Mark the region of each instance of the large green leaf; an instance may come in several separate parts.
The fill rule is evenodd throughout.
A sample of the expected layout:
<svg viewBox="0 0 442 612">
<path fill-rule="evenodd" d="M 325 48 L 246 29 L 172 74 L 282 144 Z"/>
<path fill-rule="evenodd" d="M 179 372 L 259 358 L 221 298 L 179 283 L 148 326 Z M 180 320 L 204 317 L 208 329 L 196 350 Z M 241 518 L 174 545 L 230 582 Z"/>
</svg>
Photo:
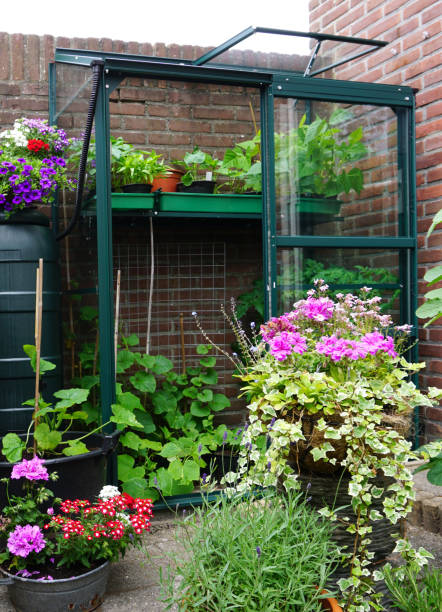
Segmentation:
<svg viewBox="0 0 442 612">
<path fill-rule="evenodd" d="M 155 357 L 155 363 L 152 368 L 153 372 L 158 375 L 164 374 L 168 372 L 173 369 L 173 364 L 170 360 L 163 356 L 159 355 Z"/>
<path fill-rule="evenodd" d="M 151 374 L 143 371 L 137 371 L 136 374 L 130 377 L 130 381 L 135 388 L 140 391 L 144 393 L 154 393 L 156 386 L 156 381 L 155 377 Z"/>
<path fill-rule="evenodd" d="M 54 392 L 54 396 L 62 400 L 56 403 L 56 408 L 68 408 L 74 405 L 83 403 L 88 399 L 89 393 L 89 389 L 77 388 L 73 388 L 69 389 L 65 389 Z"/>
<path fill-rule="evenodd" d="M 118 478 L 123 481 L 127 480 L 130 472 L 135 462 L 135 458 L 127 454 L 119 454 L 117 459 L 118 469 Z"/>
<path fill-rule="evenodd" d="M 200 417 L 208 416 L 210 413 L 210 409 L 207 405 L 203 405 L 200 401 L 192 401 L 190 408 L 190 410 L 191 414 L 195 416 Z"/>
<path fill-rule="evenodd" d="M 65 456 L 74 456 L 87 453 L 90 451 L 85 444 L 81 441 L 73 440 L 69 440 L 66 447 L 62 451 Z"/>
<path fill-rule="evenodd" d="M 134 354 L 130 351 L 125 349 L 119 351 L 117 357 L 117 373 L 122 373 L 132 366 L 135 360 Z"/>
<path fill-rule="evenodd" d="M 117 403 L 131 411 L 139 410 L 140 411 L 144 411 L 143 405 L 141 403 L 140 399 L 134 394 L 130 392 L 122 392 L 117 389 Z"/>
<path fill-rule="evenodd" d="M 167 469 L 173 480 L 175 480 L 179 481 L 183 479 L 183 465 L 179 459 L 170 462 L 170 463 Z"/>
<path fill-rule="evenodd" d="M 147 434 L 153 433 L 156 429 L 156 426 L 153 420 L 151 414 L 137 410 L 135 410 L 134 413 L 136 418 L 140 423 L 142 425 L 143 431 Z"/>
<path fill-rule="evenodd" d="M 212 368 L 213 367 L 216 365 L 216 358 L 212 356 L 208 356 L 210 357 L 207 357 L 200 359 L 200 362 L 201 366 L 206 367 Z"/>
<path fill-rule="evenodd" d="M 26 354 L 30 357 L 30 363 L 33 370 L 36 371 L 36 347 L 33 345 L 23 345 L 23 349 Z M 48 371 L 55 369 L 56 365 L 44 359 L 40 359 L 40 373 L 41 375 Z"/>
<path fill-rule="evenodd" d="M 214 396 L 212 390 L 208 389 L 202 389 L 197 395 L 197 399 L 201 402 L 205 403 L 210 402 L 212 401 Z"/>
<path fill-rule="evenodd" d="M 137 363 L 143 367 L 148 369 L 152 369 L 155 364 L 156 358 L 153 356 L 145 354 L 141 355 L 139 353 L 135 353 L 135 359 Z"/>
<path fill-rule="evenodd" d="M 161 456 L 166 458 L 175 457 L 179 456 L 181 451 L 180 450 L 179 446 L 173 442 L 169 442 L 164 446 L 159 454 Z"/>
<path fill-rule="evenodd" d="M 119 441 L 122 445 L 132 449 L 136 451 L 139 449 L 142 442 L 142 438 L 138 435 L 131 431 L 128 431 L 121 436 Z"/>
<path fill-rule="evenodd" d="M 145 499 L 154 497 L 154 491 L 148 487 L 146 480 L 143 478 L 133 477 L 123 482 L 122 488 L 124 492 L 131 496 L 135 498 L 140 498 Z"/>
<path fill-rule="evenodd" d="M 118 404 L 112 404 L 112 409 L 113 415 L 109 420 L 118 424 L 119 428 L 129 427 L 142 428 L 142 426 L 136 418 L 133 412 L 122 406 Z"/>
<path fill-rule="evenodd" d="M 211 408 L 215 411 L 220 411 L 227 407 L 229 407 L 231 403 L 229 399 L 223 394 L 218 393 L 214 395 L 213 400 L 211 403 Z"/>
<path fill-rule="evenodd" d="M 172 409 L 175 409 L 177 405 L 177 401 L 175 396 L 171 393 L 166 391 L 159 391 L 154 394 L 152 398 L 152 402 L 154 406 L 154 412 L 157 414 L 162 414 L 167 412 Z"/>
<path fill-rule="evenodd" d="M 192 459 L 189 459 L 185 461 L 183 468 L 183 472 L 184 476 L 187 481 L 195 481 L 199 480 L 200 474 L 200 469 L 198 464 Z"/>
<path fill-rule="evenodd" d="M 151 479 L 150 486 L 157 486 L 165 496 L 172 495 L 173 480 L 171 476 L 166 469 L 162 467 L 157 470 L 156 474 L 152 474 Z M 154 481 L 156 477 L 156 482 Z"/>
<path fill-rule="evenodd" d="M 198 345 L 196 350 L 197 354 L 202 355 L 207 355 L 209 352 L 210 348 L 208 345 L 204 345 L 200 344 L 201 345 Z"/>
<path fill-rule="evenodd" d="M 440 265 L 434 267 L 430 269 L 425 273 L 424 278 L 429 284 L 433 284 L 441 280 L 442 280 L 442 266 Z"/>
<path fill-rule="evenodd" d="M 157 452 L 161 450 L 163 446 L 161 442 L 153 440 L 145 439 L 143 439 L 141 443 L 140 447 L 144 449 L 150 449 Z"/>
<path fill-rule="evenodd" d="M 139 339 L 137 335 L 136 334 L 132 334 L 129 336 L 124 338 L 124 342 L 129 346 L 138 346 L 139 342 Z"/>
<path fill-rule="evenodd" d="M 62 435 L 61 432 L 54 430 L 50 430 L 49 426 L 45 423 L 41 423 L 34 429 L 34 436 L 37 442 L 38 446 L 41 450 L 54 450 L 60 443 L 62 439 Z"/>
<path fill-rule="evenodd" d="M 24 441 L 15 433 L 8 433 L 3 437 L 2 442 L 2 450 L 3 454 L 9 462 L 14 463 L 20 461 L 26 446 Z"/>
<path fill-rule="evenodd" d="M 430 462 L 432 463 L 427 475 L 427 478 L 429 482 L 435 485 L 442 486 L 442 458 L 438 460 Z"/>
<path fill-rule="evenodd" d="M 215 369 L 211 368 L 212 369 L 209 369 L 205 372 L 200 374 L 200 378 L 203 383 L 209 385 L 214 385 L 217 383 L 218 377 Z"/>
</svg>

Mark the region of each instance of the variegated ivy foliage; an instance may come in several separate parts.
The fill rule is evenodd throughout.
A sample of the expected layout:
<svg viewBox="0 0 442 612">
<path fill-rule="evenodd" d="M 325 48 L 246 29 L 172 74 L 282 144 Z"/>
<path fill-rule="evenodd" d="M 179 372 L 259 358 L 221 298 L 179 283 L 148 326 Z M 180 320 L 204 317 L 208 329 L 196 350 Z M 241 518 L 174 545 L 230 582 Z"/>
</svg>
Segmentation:
<svg viewBox="0 0 442 612">
<path fill-rule="evenodd" d="M 355 548 L 344 555 L 349 565 L 349 578 L 339 580 L 346 611 L 380 610 L 378 597 L 373 590 L 373 576 L 369 565 L 374 555 L 367 550 L 371 531 L 370 522 L 385 517 L 394 525 L 411 510 L 414 495 L 412 475 L 405 465 L 407 460 L 416 458 L 409 443 L 384 415 L 410 415 L 415 407 L 436 405 L 442 396 L 442 391 L 432 387 L 425 396 L 408 379 L 409 375 L 421 369 L 425 364 L 409 364 L 399 353 L 407 331 L 403 326 L 388 334 L 393 328 L 390 316 L 381 314 L 377 298 L 366 299 L 350 295 L 338 295 L 336 302 L 326 297 L 327 286 L 320 280 L 308 298 L 296 303 L 293 311 L 270 321 L 261 328 L 262 343 L 252 351 L 253 363 L 240 377 L 245 384 L 243 389 L 249 398 L 249 419 L 243 435 L 238 473 L 229 473 L 225 480 L 241 490 L 254 486 L 276 486 L 281 483 L 288 489 L 297 486 L 297 476 L 287 462 L 289 453 L 304 439 L 302 420 L 305 415 L 317 415 L 317 431 L 323 432 L 322 442 L 311 450 L 314 459 L 335 462 L 333 441 L 345 441 L 345 454 L 338 464 L 350 474 L 349 492 L 356 520 L 347 519 L 348 531 L 355 535 Z M 375 481 L 375 477 L 382 474 L 393 479 L 383 490 Z M 338 519 L 332 508 L 323 508 L 320 513 L 332 520 Z M 372 508 L 373 501 L 383 497 L 383 513 Z M 410 557 L 409 546 L 400 540 L 396 546 Z M 415 554 L 415 559 L 425 561 L 425 552 Z"/>
</svg>

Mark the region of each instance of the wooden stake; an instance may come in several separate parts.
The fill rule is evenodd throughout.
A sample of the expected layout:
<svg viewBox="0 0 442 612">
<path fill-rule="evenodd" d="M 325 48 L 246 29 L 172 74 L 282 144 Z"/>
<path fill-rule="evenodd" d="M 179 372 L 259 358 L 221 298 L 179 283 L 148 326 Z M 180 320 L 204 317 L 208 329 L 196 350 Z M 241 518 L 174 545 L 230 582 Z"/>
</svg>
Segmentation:
<svg viewBox="0 0 442 612">
<path fill-rule="evenodd" d="M 35 344 L 36 352 L 35 375 L 34 412 L 32 418 L 34 422 L 34 429 L 38 423 L 38 419 L 36 416 L 39 406 L 39 388 L 40 368 L 41 346 L 42 320 L 43 298 L 42 300 L 43 286 L 43 259 L 39 258 L 39 266 L 36 271 L 36 291 L 35 314 Z M 34 437 L 33 450 L 35 456 L 37 449 L 36 438 Z"/>
<path fill-rule="evenodd" d="M 115 310 L 115 315 L 114 338 L 114 347 L 115 369 L 115 376 L 116 374 L 116 369 L 118 349 L 118 336 L 119 322 L 120 300 L 120 296 L 121 274 L 120 268 L 117 273 L 116 301 Z"/>
<path fill-rule="evenodd" d="M 182 374 L 184 374 L 186 369 L 185 354 L 184 333 L 184 317 L 183 313 L 180 313 L 180 332 L 181 346 L 182 368 Z"/>
</svg>

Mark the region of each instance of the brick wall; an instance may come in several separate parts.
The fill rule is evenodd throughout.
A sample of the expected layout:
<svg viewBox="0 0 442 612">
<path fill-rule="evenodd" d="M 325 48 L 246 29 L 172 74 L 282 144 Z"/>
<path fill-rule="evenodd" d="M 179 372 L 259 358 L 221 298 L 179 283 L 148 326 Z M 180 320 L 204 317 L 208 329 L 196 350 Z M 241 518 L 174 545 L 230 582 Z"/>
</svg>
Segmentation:
<svg viewBox="0 0 442 612">
<path fill-rule="evenodd" d="M 417 203 L 419 256 L 419 297 L 420 303 L 426 288 L 423 277 L 427 269 L 442 262 L 442 229 L 437 230 L 427 241 L 425 234 L 435 213 L 441 208 L 442 184 L 442 141 L 441 137 L 442 121 L 442 69 L 441 60 L 442 38 L 442 0 L 310 0 L 310 31 L 378 39 L 392 42 L 384 48 L 363 59 L 338 69 L 334 74 L 337 78 L 396 84 L 404 84 L 418 89 L 416 96 Z M 419 333 L 420 342 L 419 347 L 420 355 L 427 363 L 427 368 L 421 378 L 422 386 L 434 385 L 442 387 L 442 323 L 439 321 L 424 330 L 421 325 Z M 422 414 L 426 440 L 442 437 L 442 408 L 428 408 Z"/>
</svg>

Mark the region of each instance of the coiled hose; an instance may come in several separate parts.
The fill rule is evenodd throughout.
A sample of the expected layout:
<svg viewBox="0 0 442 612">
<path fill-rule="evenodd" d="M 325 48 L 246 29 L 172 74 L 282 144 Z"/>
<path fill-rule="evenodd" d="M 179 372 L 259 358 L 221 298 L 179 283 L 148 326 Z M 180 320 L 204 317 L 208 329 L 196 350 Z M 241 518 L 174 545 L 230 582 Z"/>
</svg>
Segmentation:
<svg viewBox="0 0 442 612">
<path fill-rule="evenodd" d="M 79 218 L 81 210 L 83 195 L 86 166 L 89 147 L 95 113 L 99 84 L 104 64 L 104 60 L 94 60 L 91 65 L 93 70 L 92 79 L 92 86 L 86 123 L 84 133 L 82 149 L 80 158 L 77 182 L 76 200 L 75 204 L 74 213 L 67 227 L 60 233 L 56 236 L 56 240 L 59 241 L 68 235 L 74 228 Z"/>
</svg>

